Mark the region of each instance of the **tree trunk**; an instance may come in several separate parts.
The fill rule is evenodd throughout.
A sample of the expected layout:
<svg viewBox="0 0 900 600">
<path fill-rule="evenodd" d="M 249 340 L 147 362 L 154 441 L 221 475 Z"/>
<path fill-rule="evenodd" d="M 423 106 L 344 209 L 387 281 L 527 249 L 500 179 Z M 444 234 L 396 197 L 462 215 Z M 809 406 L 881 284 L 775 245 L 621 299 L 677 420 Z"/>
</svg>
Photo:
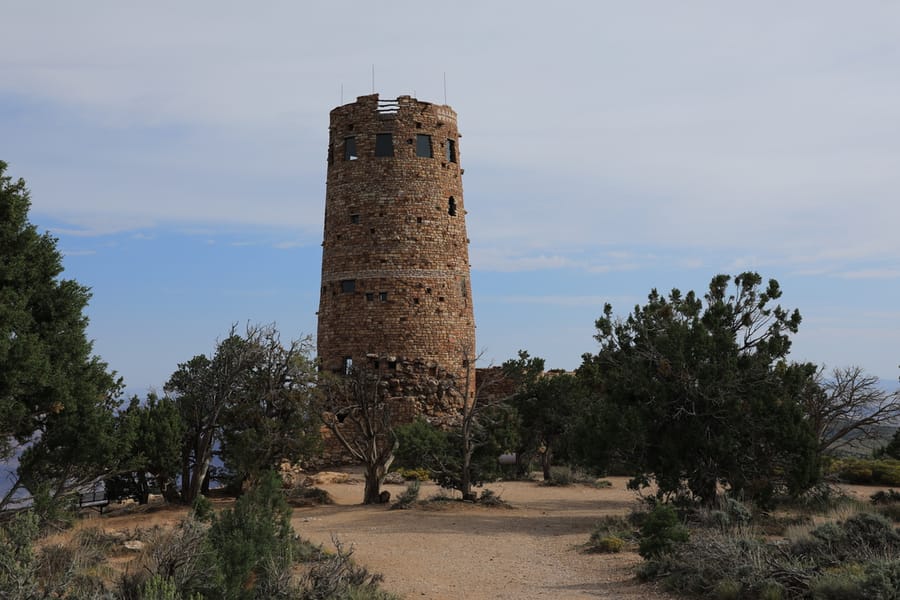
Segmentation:
<svg viewBox="0 0 900 600">
<path fill-rule="evenodd" d="M 550 481 L 552 478 L 551 468 L 552 458 L 552 451 L 549 445 L 546 445 L 541 460 L 542 464 L 543 478 L 544 481 Z"/>
<path fill-rule="evenodd" d="M 384 468 L 379 464 L 366 465 L 365 478 L 365 487 L 363 504 L 376 504 L 381 502 L 380 496 L 381 492 L 380 487 L 386 472 Z"/>
<path fill-rule="evenodd" d="M 146 473 L 138 470 L 137 475 L 139 495 L 138 501 L 140 505 L 145 505 L 149 503 L 150 490 L 148 482 L 147 483 Z"/>
</svg>

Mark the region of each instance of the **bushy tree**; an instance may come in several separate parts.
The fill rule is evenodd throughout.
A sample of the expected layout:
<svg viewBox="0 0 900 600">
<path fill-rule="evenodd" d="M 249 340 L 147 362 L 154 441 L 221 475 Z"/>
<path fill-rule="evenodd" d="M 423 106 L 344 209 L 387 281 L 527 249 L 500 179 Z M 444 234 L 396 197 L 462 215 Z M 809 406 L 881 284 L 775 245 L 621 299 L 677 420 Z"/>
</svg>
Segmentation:
<svg viewBox="0 0 900 600">
<path fill-rule="evenodd" d="M 223 417 L 221 452 L 223 462 L 236 484 L 254 483 L 264 471 L 275 468 L 282 460 L 295 461 L 308 457 L 318 449 L 321 441 L 319 432 L 320 422 L 314 406 L 318 391 L 315 385 L 316 369 L 312 358 L 313 344 L 308 336 L 283 344 L 275 327 L 268 325 L 259 328 L 258 335 L 251 335 L 259 349 L 256 360 L 250 363 L 248 376 L 244 382 L 245 388 L 238 399 L 229 405 Z"/>
<path fill-rule="evenodd" d="M 168 501 L 175 501 L 178 497 L 176 481 L 181 464 L 181 445 L 186 430 L 176 403 L 169 397 L 160 398 L 154 393 L 149 393 L 145 403 L 141 403 L 135 395 L 126 410 L 121 413 L 119 430 L 124 437 L 130 441 L 128 471 L 107 480 L 107 494 L 112 498 L 135 497 L 142 505 L 148 502 L 151 489 L 154 484 Z"/>
<path fill-rule="evenodd" d="M 815 365 L 787 363 L 791 332 L 796 332 L 801 319 L 798 311 L 789 311 L 774 303 L 782 294 L 775 279 L 763 288 L 759 274 L 745 273 L 732 278 L 724 274 L 714 277 L 704 298 L 674 289 L 666 298 L 653 289 L 645 306 L 637 306 L 625 320 L 615 319 L 609 304 L 597 324 L 598 354 L 585 356 L 579 375 L 596 395 L 595 404 L 582 421 L 583 456 L 597 465 L 618 457 L 639 474 L 636 483 L 655 481 L 661 496 L 686 491 L 706 502 L 714 501 L 719 485 L 764 500 L 779 486 L 797 492 L 811 485 L 819 475 L 817 443 L 803 410 L 802 396 L 816 372 Z"/>
<path fill-rule="evenodd" d="M 545 481 L 551 479 L 551 467 L 554 455 L 560 449 L 565 449 L 568 434 L 585 403 L 585 394 L 580 381 L 573 375 L 565 373 L 557 373 L 535 379 L 524 386 L 510 401 L 517 411 L 521 424 L 521 449 L 528 453 L 540 453 L 542 472 Z"/>
<path fill-rule="evenodd" d="M 218 343 L 212 359 L 200 354 L 180 365 L 164 388 L 175 400 L 185 427 L 182 445 L 182 498 L 189 504 L 208 486 L 209 472 L 217 442 L 221 444 L 226 465 L 238 483 L 254 479 L 263 471 L 275 467 L 281 459 L 297 459 L 314 447 L 317 441 L 316 419 L 311 399 L 316 390 L 312 387 L 312 362 L 309 357 L 310 345 L 307 338 L 283 346 L 275 325 L 250 325 L 241 336 L 233 326 L 229 335 Z"/>
<path fill-rule="evenodd" d="M 121 382 L 92 351 L 92 345 L 86 336 L 87 319 L 83 314 L 90 296 L 89 290 L 75 281 L 59 278 L 63 271 L 62 258 L 51 235 L 41 233 L 28 221 L 29 193 L 22 179 L 15 181 L 5 174 L 7 165 L 0 160 L 0 366 L 0 459 L 6 460 L 20 451 L 16 482 L 0 502 L 1 510 L 18 489 L 23 487 L 51 498 L 61 497 L 81 485 L 114 468 L 122 453 L 122 441 L 116 435 L 114 412 L 119 405 Z"/>
</svg>

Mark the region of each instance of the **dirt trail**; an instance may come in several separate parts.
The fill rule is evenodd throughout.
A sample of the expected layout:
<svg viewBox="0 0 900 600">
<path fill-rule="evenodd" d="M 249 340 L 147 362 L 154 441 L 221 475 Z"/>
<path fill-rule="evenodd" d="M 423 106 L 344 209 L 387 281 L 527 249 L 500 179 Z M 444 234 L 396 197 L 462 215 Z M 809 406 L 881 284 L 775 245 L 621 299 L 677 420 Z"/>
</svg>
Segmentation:
<svg viewBox="0 0 900 600">
<path fill-rule="evenodd" d="M 384 587 L 409 599 L 580 599 L 658 600 L 672 598 L 634 580 L 634 566 L 642 560 L 635 554 L 585 554 L 579 551 L 600 515 L 626 513 L 635 503 L 634 495 L 625 489 L 625 478 L 611 478 L 613 488 L 597 489 L 588 486 L 544 487 L 534 482 L 506 482 L 488 485 L 514 508 L 490 508 L 459 503 L 434 503 L 410 510 L 388 510 L 386 506 L 361 506 L 362 482 L 321 485 L 335 498 L 335 505 L 295 509 L 293 525 L 300 536 L 330 546 L 334 534 L 347 546 L 353 545 L 355 560 L 384 575 Z M 433 484 L 423 483 L 420 498 L 428 498 L 439 491 Z M 403 491 L 403 485 L 387 485 L 393 496 Z"/>
</svg>

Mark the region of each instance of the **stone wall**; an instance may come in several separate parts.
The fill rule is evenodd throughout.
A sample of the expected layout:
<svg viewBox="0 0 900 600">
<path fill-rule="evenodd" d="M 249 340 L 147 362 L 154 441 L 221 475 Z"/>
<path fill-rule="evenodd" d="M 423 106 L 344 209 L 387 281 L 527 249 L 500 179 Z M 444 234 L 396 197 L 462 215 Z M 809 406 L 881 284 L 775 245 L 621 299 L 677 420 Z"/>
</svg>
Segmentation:
<svg viewBox="0 0 900 600">
<path fill-rule="evenodd" d="M 430 401 L 440 403 L 439 394 L 425 393 L 430 378 L 438 382 L 446 373 L 458 382 L 474 376 L 470 360 L 475 354 L 475 332 L 461 176 L 459 138 L 456 115 L 452 108 L 420 101 L 405 95 L 385 103 L 375 94 L 331 110 L 325 221 L 317 343 L 322 369 L 340 372 L 352 366 L 375 370 L 388 379 L 402 370 L 418 370 L 423 387 L 397 396 L 417 400 L 398 402 L 398 414 L 407 414 L 406 404 L 427 415 Z"/>
</svg>

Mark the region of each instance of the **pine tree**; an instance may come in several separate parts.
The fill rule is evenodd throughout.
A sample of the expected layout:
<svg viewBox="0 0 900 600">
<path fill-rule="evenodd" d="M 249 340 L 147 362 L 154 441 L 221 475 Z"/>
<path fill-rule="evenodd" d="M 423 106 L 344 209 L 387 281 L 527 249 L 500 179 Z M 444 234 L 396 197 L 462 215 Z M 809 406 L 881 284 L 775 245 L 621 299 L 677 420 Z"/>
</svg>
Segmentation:
<svg viewBox="0 0 900 600">
<path fill-rule="evenodd" d="M 29 221 L 30 197 L 23 179 L 14 180 L 5 174 L 7 164 L 0 160 L 0 459 L 6 460 L 19 453 L 19 465 L 15 485 L 0 501 L 1 510 L 19 487 L 54 498 L 108 470 L 116 459 L 120 443 L 116 438 L 114 414 L 122 384 L 92 352 L 92 346 L 85 333 L 88 320 L 83 313 L 90 296 L 89 289 L 72 280 L 61 279 L 62 259 L 56 240 L 48 233 L 41 234 Z"/>
</svg>

